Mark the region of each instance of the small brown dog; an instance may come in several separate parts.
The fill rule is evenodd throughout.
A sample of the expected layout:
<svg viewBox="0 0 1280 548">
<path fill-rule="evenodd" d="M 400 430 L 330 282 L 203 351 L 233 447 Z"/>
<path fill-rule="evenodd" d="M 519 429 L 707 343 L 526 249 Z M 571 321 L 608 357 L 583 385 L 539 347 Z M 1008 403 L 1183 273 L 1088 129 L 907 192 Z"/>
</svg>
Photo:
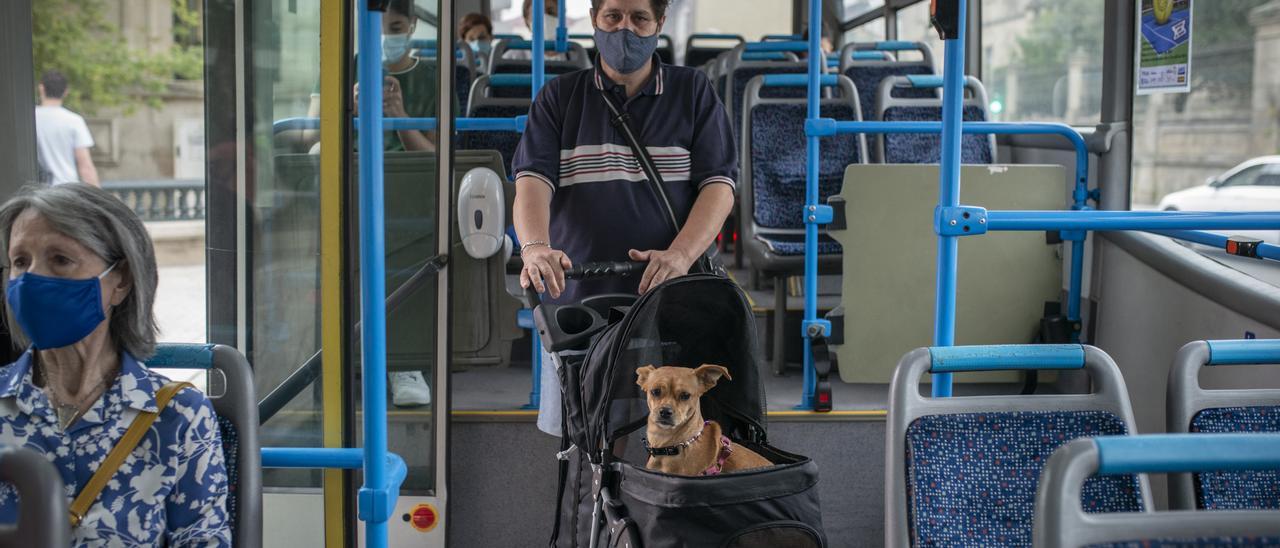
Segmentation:
<svg viewBox="0 0 1280 548">
<path fill-rule="evenodd" d="M 691 476 L 706 475 L 771 466 L 773 464 L 753 451 L 731 441 L 723 435 L 717 422 L 703 420 L 700 407 L 700 397 L 714 386 L 721 377 L 732 380 L 726 367 L 705 364 L 695 369 L 673 366 L 656 367 L 649 365 L 637 369 L 637 384 L 645 391 L 650 411 L 644 446 L 649 455 L 647 468 L 670 474 Z"/>
</svg>

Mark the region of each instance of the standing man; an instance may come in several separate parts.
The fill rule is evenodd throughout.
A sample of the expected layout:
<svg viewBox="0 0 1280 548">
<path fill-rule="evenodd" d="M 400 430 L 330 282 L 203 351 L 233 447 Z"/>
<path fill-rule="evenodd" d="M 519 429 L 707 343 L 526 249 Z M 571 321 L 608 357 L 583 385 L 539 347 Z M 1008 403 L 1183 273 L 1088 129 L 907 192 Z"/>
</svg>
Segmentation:
<svg viewBox="0 0 1280 548">
<path fill-rule="evenodd" d="M 522 247 L 521 285 L 549 295 L 548 302 L 571 302 L 602 293 L 644 293 L 668 279 L 683 276 L 714 241 L 734 203 L 734 187 L 739 167 L 730 121 L 706 76 L 696 69 L 663 64 L 655 52 L 669 0 L 592 0 L 591 12 L 599 56 L 595 67 L 551 79 L 537 96 L 512 164 L 517 181 L 513 219 Z M 684 228 L 675 234 L 664 218 L 668 212 L 655 198 L 630 146 L 614 125 L 603 95 L 611 97 L 626 115 L 660 172 L 672 209 Z M 645 273 L 638 277 L 566 282 L 563 271 L 576 261 L 647 261 Z M 552 434 L 560 431 L 558 378 L 551 367 L 544 367 L 539 428 Z"/>
<path fill-rule="evenodd" d="M 97 172 L 91 157 L 90 150 L 95 144 L 83 117 L 61 106 L 68 87 L 66 77 L 56 69 L 45 72 L 38 87 L 40 102 L 35 114 L 38 159 L 43 176 L 51 184 L 82 182 L 96 186 L 100 186 Z"/>
</svg>

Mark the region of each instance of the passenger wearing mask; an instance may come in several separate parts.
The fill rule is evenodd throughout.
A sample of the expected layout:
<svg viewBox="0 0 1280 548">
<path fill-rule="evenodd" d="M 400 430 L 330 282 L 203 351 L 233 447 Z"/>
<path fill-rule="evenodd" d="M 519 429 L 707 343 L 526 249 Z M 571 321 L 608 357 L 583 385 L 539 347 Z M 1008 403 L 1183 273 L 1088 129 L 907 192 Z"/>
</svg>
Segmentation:
<svg viewBox="0 0 1280 548">
<path fill-rule="evenodd" d="M 227 501 L 228 481 L 218 423 L 210 399 L 187 383 L 175 383 L 148 368 L 143 361 L 155 352 L 157 329 L 153 312 L 157 283 L 157 266 L 152 242 L 141 220 L 114 195 L 88 184 L 74 183 L 26 190 L 0 207 L 0 257 L 4 257 L 5 318 L 15 342 L 28 346 L 18 360 L 0 368 L 0 445 L 24 447 L 44 454 L 61 473 L 70 506 L 74 546 L 231 546 Z M 0 487 L 0 523 L 14 523 L 21 509 L 11 485 Z M 129 444 L 120 440 L 134 423 L 142 432 L 141 442 Z M 108 454 L 121 442 L 123 461 L 108 463 Z M 98 492 L 87 486 L 95 476 L 104 487 Z"/>
<path fill-rule="evenodd" d="M 459 38 L 471 48 L 480 66 L 487 66 L 489 55 L 492 49 L 493 29 L 491 20 L 486 16 L 479 13 L 469 13 L 461 19 L 458 30 Z"/>
<path fill-rule="evenodd" d="M 413 0 L 391 0 L 382 18 L 383 29 L 382 42 L 382 63 L 384 68 L 383 91 L 383 116 L 389 118 L 420 118 L 436 116 L 438 99 L 437 64 L 411 56 L 410 42 L 416 27 L 416 19 L 412 14 Z M 437 137 L 435 131 L 407 130 L 387 131 L 384 141 L 384 151 L 435 151 Z M 311 98 L 308 116 L 314 118 L 319 117 L 320 107 L 319 95 L 320 91 L 318 81 Z M 308 131 L 305 138 L 309 146 L 320 139 L 317 131 Z M 354 104 L 359 104 L 359 83 L 354 88 Z"/>
<path fill-rule="evenodd" d="M 546 41 L 551 42 L 555 41 L 559 21 L 557 0 L 544 0 L 544 7 L 543 36 Z M 523 17 L 530 39 L 532 38 L 533 18 L 533 0 L 524 0 L 523 7 Z M 506 50 L 503 56 L 504 59 L 532 59 L 531 50 Z M 567 60 L 566 54 L 557 52 L 553 50 L 547 50 L 544 60 L 553 61 Z"/>
<path fill-rule="evenodd" d="M 695 261 L 712 245 L 733 205 L 738 162 L 730 121 L 705 74 L 697 69 L 663 64 L 655 52 L 669 0 L 593 0 L 591 13 L 599 55 L 596 68 L 570 73 L 548 81 L 536 99 L 512 163 L 517 182 L 514 218 L 523 260 L 520 284 L 545 294 L 547 302 L 575 302 L 589 296 L 610 293 L 643 293 L 667 280 L 687 274 Z M 627 114 L 640 142 L 655 160 L 672 207 L 683 228 L 674 234 L 628 142 L 612 123 L 613 117 L 604 101 L 606 94 Z M 643 276 L 566 282 L 563 271 L 578 261 L 647 261 Z M 538 428 L 557 435 L 560 431 L 558 378 L 553 367 L 544 367 L 542 404 Z"/>
</svg>

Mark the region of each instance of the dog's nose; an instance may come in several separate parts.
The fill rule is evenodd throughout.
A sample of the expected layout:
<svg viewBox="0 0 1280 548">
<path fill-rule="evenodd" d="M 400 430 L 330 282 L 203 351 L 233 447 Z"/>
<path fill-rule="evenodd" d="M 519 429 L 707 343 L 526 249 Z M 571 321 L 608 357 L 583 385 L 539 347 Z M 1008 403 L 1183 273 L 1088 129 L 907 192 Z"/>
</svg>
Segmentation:
<svg viewBox="0 0 1280 548">
<path fill-rule="evenodd" d="M 673 410 L 669 407 L 663 407 L 659 409 L 659 418 L 666 419 L 670 419 L 673 415 Z"/>
</svg>

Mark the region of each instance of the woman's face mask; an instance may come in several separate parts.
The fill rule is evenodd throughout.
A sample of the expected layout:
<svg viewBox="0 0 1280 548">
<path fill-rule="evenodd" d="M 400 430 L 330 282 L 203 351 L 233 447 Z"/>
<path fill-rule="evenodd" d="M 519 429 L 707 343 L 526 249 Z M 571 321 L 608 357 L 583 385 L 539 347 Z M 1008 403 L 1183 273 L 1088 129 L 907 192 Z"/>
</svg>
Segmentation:
<svg viewBox="0 0 1280 548">
<path fill-rule="evenodd" d="M 403 34 L 386 34 L 382 35 L 382 60 L 385 66 L 398 62 L 408 54 L 411 33 L 405 33 Z"/>
<path fill-rule="evenodd" d="M 487 55 L 491 52 L 491 42 L 488 40 L 472 40 L 467 43 L 476 54 Z"/>
<path fill-rule="evenodd" d="M 113 270 L 118 263 L 114 263 L 96 277 L 85 279 L 72 279 L 44 276 L 27 272 L 9 281 L 6 296 L 8 304 L 17 322 L 37 350 L 42 350 L 69 346 L 85 338 L 105 320 L 101 289 L 101 279 Z"/>
</svg>

